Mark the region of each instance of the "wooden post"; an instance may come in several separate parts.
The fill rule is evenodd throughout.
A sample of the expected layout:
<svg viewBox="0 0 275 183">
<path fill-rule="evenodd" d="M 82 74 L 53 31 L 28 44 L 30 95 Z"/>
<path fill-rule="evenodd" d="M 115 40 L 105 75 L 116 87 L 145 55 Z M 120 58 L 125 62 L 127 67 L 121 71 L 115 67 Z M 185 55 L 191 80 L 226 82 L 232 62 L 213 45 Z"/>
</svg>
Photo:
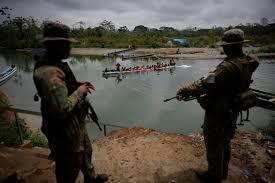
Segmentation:
<svg viewBox="0 0 275 183">
<path fill-rule="evenodd" d="M 16 122 L 17 128 L 18 133 L 21 145 L 23 144 L 23 140 L 22 131 L 18 120 L 18 116 L 16 112 L 14 112 Z"/>
<path fill-rule="evenodd" d="M 106 137 L 107 134 L 106 125 L 104 123 L 104 134 Z"/>
</svg>

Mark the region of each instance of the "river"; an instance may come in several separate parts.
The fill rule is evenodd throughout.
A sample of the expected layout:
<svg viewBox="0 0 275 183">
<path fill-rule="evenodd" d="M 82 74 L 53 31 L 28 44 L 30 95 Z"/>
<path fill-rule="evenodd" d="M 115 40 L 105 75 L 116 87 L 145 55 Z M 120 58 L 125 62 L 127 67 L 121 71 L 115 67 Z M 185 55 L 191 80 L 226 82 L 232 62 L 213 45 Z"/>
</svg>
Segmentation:
<svg viewBox="0 0 275 183">
<path fill-rule="evenodd" d="M 190 134 L 188 133 L 200 132 L 204 113 L 196 101 L 180 102 L 173 100 L 164 104 L 163 99 L 173 97 L 180 87 L 198 79 L 212 69 L 221 61 L 217 59 L 211 60 L 176 60 L 177 66 L 187 65 L 192 67 L 177 67 L 171 70 L 167 70 L 158 72 L 132 73 L 118 78 L 114 77 L 106 78 L 102 77 L 102 72 L 106 67 L 111 68 L 118 62 L 124 66 L 130 66 L 156 63 L 156 61 L 143 59 L 122 61 L 120 58 L 109 58 L 89 56 L 73 56 L 66 60 L 70 63 L 72 69 L 78 80 L 90 80 L 95 86 L 97 90 L 88 96 L 98 115 L 100 122 L 127 127 L 144 127 L 151 128 L 166 132 L 181 133 Z M 1 71 L 11 64 L 16 64 L 18 68 L 17 76 L 13 78 L 1 87 L 0 89 L 10 96 L 12 105 L 16 107 L 35 111 L 39 111 L 40 103 L 33 100 L 33 96 L 36 92 L 32 78 L 33 67 L 35 62 L 30 54 L 17 52 L 12 52 L 2 51 L 0 54 L 0 63 Z M 275 59 L 261 59 L 261 64 L 253 76 L 254 81 L 251 87 L 266 91 L 275 92 Z M 245 122 L 245 125 L 238 128 L 242 130 L 255 131 L 261 128 L 268 128 L 275 119 L 275 112 L 255 107 L 250 110 L 250 118 L 251 122 Z M 88 124 L 89 134 L 93 137 L 100 135 L 94 124 Z M 164 59 L 161 62 L 167 63 L 169 61 Z M 108 132 L 114 128 L 107 128 Z"/>
</svg>

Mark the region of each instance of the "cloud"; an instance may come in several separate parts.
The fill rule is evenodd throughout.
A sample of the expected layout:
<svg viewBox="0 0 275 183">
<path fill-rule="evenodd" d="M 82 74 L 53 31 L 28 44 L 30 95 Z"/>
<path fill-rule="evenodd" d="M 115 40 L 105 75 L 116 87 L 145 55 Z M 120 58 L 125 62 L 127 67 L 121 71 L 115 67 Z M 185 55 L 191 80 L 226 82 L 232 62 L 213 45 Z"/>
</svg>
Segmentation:
<svg viewBox="0 0 275 183">
<path fill-rule="evenodd" d="M 235 25 L 233 24 L 259 22 L 262 17 L 266 17 L 270 20 L 275 20 L 275 15 L 274 11 L 275 7 L 275 0 L 229 0 L 231 1 L 223 0 L 168 0 L 115 0 L 77 0 L 24 0 L 20 1 L 16 0 L 2 0 L 1 6 L 7 6 L 13 9 L 12 13 L 15 16 L 32 16 L 41 20 L 46 18 L 49 19 L 59 20 L 69 25 L 73 25 L 76 21 L 84 21 L 87 25 L 96 26 L 105 19 L 114 22 L 116 26 L 121 26 L 125 25 L 132 29 L 137 25 L 144 25 L 149 27 L 172 26 L 179 29 L 185 28 L 187 26 L 206 27 L 210 27 L 214 25 L 220 26 Z"/>
</svg>

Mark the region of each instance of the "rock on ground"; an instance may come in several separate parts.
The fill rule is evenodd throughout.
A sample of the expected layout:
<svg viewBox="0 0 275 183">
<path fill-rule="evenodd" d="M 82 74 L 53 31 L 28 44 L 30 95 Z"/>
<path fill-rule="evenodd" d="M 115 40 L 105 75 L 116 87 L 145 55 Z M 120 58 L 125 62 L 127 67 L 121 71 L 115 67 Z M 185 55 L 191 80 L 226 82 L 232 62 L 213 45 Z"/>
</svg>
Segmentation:
<svg viewBox="0 0 275 183">
<path fill-rule="evenodd" d="M 16 118 L 15 119 L 15 114 L 12 112 L 6 110 L 2 110 L 1 108 L 3 107 L 4 108 L 8 106 L 9 104 L 10 106 L 10 101 L 8 95 L 1 91 L 0 90 L 0 117 L 6 120 L 11 122 L 15 122 Z"/>
</svg>

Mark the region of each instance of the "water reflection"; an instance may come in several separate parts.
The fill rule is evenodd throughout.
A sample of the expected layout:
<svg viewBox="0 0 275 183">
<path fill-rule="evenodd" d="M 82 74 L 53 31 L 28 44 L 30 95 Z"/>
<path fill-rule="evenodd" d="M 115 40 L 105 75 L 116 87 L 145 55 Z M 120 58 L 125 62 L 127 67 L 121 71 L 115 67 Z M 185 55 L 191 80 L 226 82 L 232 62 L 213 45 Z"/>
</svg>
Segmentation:
<svg viewBox="0 0 275 183">
<path fill-rule="evenodd" d="M 72 55 L 70 58 L 70 64 L 73 65 L 82 64 L 86 64 L 88 62 L 100 62 L 104 61 L 111 62 L 115 62 L 116 60 L 116 58 L 110 57 L 101 56 L 95 55 L 86 56 L 78 55 Z"/>
<path fill-rule="evenodd" d="M 21 73 L 17 73 L 14 78 L 13 81 L 13 83 L 20 86 L 21 88 L 23 86 L 23 82 L 22 75 Z"/>
<path fill-rule="evenodd" d="M 32 54 L 27 52 L 17 52 L 9 50 L 0 50 L 1 52 L 1 56 L 5 59 L 3 59 L 6 63 L 6 65 L 11 65 L 15 63 L 16 61 L 17 70 L 20 72 L 25 72 L 29 73 L 33 71 L 34 60 Z"/>
</svg>

